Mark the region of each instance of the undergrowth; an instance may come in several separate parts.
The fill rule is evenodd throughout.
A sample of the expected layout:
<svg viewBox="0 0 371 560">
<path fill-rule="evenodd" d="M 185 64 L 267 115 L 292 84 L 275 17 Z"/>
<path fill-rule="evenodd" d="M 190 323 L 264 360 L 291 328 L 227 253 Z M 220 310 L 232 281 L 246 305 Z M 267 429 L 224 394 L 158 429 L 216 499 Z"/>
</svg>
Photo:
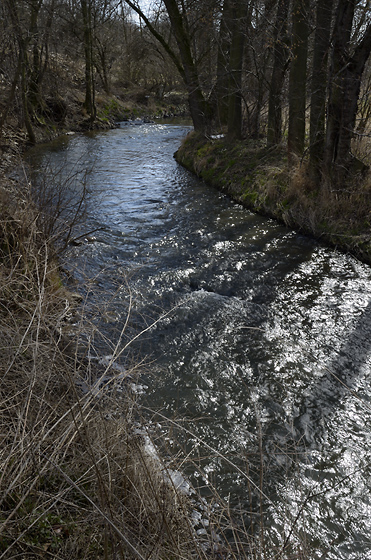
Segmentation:
<svg viewBox="0 0 371 560">
<path fill-rule="evenodd" d="M 47 245 L 40 240 L 35 227 L 31 228 L 22 212 L 19 228 L 8 243 L 5 223 L 3 228 L 1 262 L 1 387 L 0 429 L 1 433 L 0 462 L 0 558 L 31 557 L 81 558 L 172 557 L 189 556 L 190 550 L 195 548 L 192 531 L 187 520 L 188 506 L 184 497 L 167 482 L 156 458 L 145 451 L 147 434 L 140 426 L 135 394 L 131 390 L 131 383 L 136 372 L 128 371 L 117 373 L 114 368 L 114 356 L 106 367 L 98 367 L 82 358 L 74 339 L 63 334 L 68 328 L 69 299 L 66 291 L 54 285 L 55 264 L 49 256 Z M 9 250 L 9 245 L 16 246 L 17 250 Z"/>
<path fill-rule="evenodd" d="M 85 357 L 90 349 L 79 347 L 79 328 L 89 329 L 83 317 L 72 326 L 69 320 L 72 308 L 71 298 L 61 283 L 57 263 L 47 241 L 38 227 L 34 208 L 31 204 L 14 200 L 9 193 L 3 191 L 1 203 L 2 217 L 0 239 L 0 336 L 1 343 L 0 428 L 0 558 L 126 558 L 187 557 L 197 549 L 192 529 L 188 521 L 188 505 L 185 498 L 169 484 L 157 459 L 146 451 L 147 435 L 140 425 L 140 416 L 132 386 L 138 372 L 115 369 L 115 356 L 104 366 L 100 366 Z"/>
</svg>

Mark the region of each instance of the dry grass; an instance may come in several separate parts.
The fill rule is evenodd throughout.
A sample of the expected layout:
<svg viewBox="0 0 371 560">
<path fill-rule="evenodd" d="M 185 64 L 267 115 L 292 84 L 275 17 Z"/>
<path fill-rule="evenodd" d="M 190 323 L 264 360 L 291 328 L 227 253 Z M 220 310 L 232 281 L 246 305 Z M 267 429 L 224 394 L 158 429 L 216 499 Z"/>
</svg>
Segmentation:
<svg viewBox="0 0 371 560">
<path fill-rule="evenodd" d="M 285 207 L 282 214 L 286 224 L 292 227 L 301 227 L 303 231 L 309 233 L 353 254 L 366 262 L 371 262 L 371 247 L 370 243 L 371 227 L 371 176 L 369 172 L 366 176 L 356 175 L 349 179 L 342 189 L 332 189 L 325 184 L 321 185 L 315 185 L 310 181 L 306 163 L 297 166 L 292 175 L 284 196 Z"/>
<path fill-rule="evenodd" d="M 131 384 L 135 372 L 115 370 L 115 358 L 105 367 L 98 367 L 80 357 L 81 352 L 67 320 L 71 305 L 66 291 L 61 285 L 56 263 L 37 225 L 34 213 L 27 204 L 16 204 L 3 192 L 0 240 L 0 340 L 1 347 L 0 426 L 0 558 L 124 558 L 188 557 L 195 548 L 193 531 L 188 521 L 186 499 L 165 480 L 162 468 L 157 459 L 146 451 L 147 434 L 140 426 L 140 416 Z"/>
<path fill-rule="evenodd" d="M 26 199 L 15 201 L 8 192 L 2 191 L 1 205 L 2 215 L 0 238 L 0 362 L 1 372 L 0 397 L 0 559 L 21 558 L 202 558 L 215 555 L 208 538 L 199 539 L 191 520 L 192 502 L 176 482 L 173 469 L 161 459 L 152 440 L 153 434 L 144 422 L 132 387 L 138 375 L 137 366 L 128 371 L 114 365 L 122 350 L 119 343 L 124 339 L 126 322 L 106 366 L 86 358 L 95 349 L 80 345 L 80 334 L 96 329 L 80 308 L 80 319 L 72 326 L 69 321 L 73 305 L 70 296 L 61 283 L 56 260 L 39 227 L 34 208 Z"/>
</svg>

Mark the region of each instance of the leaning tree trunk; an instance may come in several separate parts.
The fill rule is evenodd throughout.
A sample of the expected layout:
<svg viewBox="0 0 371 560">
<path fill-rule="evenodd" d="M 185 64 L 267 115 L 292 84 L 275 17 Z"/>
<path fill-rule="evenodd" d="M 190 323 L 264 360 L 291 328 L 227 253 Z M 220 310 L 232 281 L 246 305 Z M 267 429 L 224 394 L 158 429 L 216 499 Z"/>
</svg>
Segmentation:
<svg viewBox="0 0 371 560">
<path fill-rule="evenodd" d="M 206 101 L 199 82 L 197 64 L 192 54 L 191 41 L 191 37 L 188 31 L 185 17 L 181 14 L 178 6 L 175 0 L 164 0 L 164 2 L 179 51 L 179 55 L 175 53 L 162 34 L 158 32 L 136 3 L 129 0 L 124 0 L 140 17 L 145 23 L 151 33 L 161 44 L 174 63 L 182 78 L 188 93 L 188 100 L 191 116 L 195 130 L 204 133 L 208 130 L 211 119 L 211 110 L 209 105 Z"/>
<path fill-rule="evenodd" d="M 188 94 L 189 109 L 195 130 L 203 133 L 208 130 L 211 119 L 211 112 L 210 107 L 204 96 L 199 82 L 197 64 L 193 56 L 191 45 L 191 37 L 188 31 L 185 17 L 181 14 L 178 6 L 176 0 L 164 0 L 164 2 L 179 51 L 179 55 L 175 53 L 162 34 L 158 32 L 137 4 L 137 3 L 130 0 L 124 0 L 139 16 L 144 21 L 150 32 L 161 44 L 174 63 L 186 86 Z"/>
<path fill-rule="evenodd" d="M 199 81 L 197 66 L 192 53 L 190 36 L 186 29 L 183 17 L 175 0 L 163 0 L 167 10 L 178 47 L 184 73 L 184 80 L 187 88 L 190 111 L 195 130 L 204 133 L 208 128 L 210 118 L 208 105 L 204 97 Z"/>
<path fill-rule="evenodd" d="M 307 68 L 308 46 L 308 32 L 309 28 L 308 15 L 310 0 L 293 0 L 292 11 L 292 55 L 289 80 L 289 117 L 288 140 L 288 148 L 289 158 L 291 154 L 302 155 L 304 150 L 305 136 L 305 128 L 306 90 Z"/>
<path fill-rule="evenodd" d="M 324 155 L 325 139 L 325 120 L 326 98 L 328 83 L 328 55 L 330 44 L 331 27 L 333 6 L 333 0 L 317 0 L 316 27 L 314 42 L 313 64 L 311 86 L 310 138 L 310 173 L 313 180 L 317 182 L 320 178 L 321 167 Z"/>
<path fill-rule="evenodd" d="M 279 0 L 277 8 L 276 22 L 274 32 L 273 66 L 271 80 L 269 86 L 268 117 L 268 122 L 267 145 L 270 146 L 278 145 L 282 139 L 282 91 L 288 63 L 288 49 L 285 41 L 287 34 L 287 24 L 289 4 L 289 0 Z"/>
</svg>

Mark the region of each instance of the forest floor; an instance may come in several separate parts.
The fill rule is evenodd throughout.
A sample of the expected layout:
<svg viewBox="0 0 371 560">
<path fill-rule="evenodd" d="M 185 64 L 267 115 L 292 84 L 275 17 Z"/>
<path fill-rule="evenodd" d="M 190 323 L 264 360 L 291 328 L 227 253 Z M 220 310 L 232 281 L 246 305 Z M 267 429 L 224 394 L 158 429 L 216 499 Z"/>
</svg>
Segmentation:
<svg viewBox="0 0 371 560">
<path fill-rule="evenodd" d="M 225 193 L 244 206 L 255 212 L 275 219 L 291 228 L 311 236 L 345 252 L 349 252 L 361 261 L 371 264 L 371 174 L 353 176 L 342 189 L 332 190 L 324 186 L 314 184 L 310 181 L 306 161 L 298 161 L 296 166 L 289 168 L 287 160 L 287 153 L 285 147 L 267 148 L 263 142 L 250 141 L 230 142 L 223 138 L 206 138 L 191 132 L 186 138 L 176 154 L 176 160 L 211 185 Z"/>
</svg>

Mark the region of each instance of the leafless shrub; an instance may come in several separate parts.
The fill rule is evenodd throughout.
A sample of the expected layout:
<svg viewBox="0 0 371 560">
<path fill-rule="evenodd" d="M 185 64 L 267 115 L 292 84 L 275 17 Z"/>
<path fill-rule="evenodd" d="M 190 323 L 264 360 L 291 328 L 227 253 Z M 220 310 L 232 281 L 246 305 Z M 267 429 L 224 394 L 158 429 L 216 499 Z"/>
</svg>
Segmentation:
<svg viewBox="0 0 371 560">
<path fill-rule="evenodd" d="M 1 374 L 0 393 L 0 558 L 13 558 L 20 554 L 29 558 L 45 556 L 94 558 L 187 556 L 187 547 L 195 548 L 190 529 L 179 511 L 183 496 L 175 496 L 174 489 L 165 481 L 162 471 L 145 449 L 146 437 L 140 426 L 135 396 L 131 389 L 131 381 L 137 372 L 114 369 L 115 355 L 106 366 L 99 367 L 81 359 L 77 343 L 78 333 L 72 331 L 65 319 L 69 307 L 68 294 L 60 283 L 56 264 L 38 228 L 31 209 L 25 206 L 2 223 L 1 242 L 0 315 Z"/>
<path fill-rule="evenodd" d="M 92 170 L 78 162 L 72 168 L 63 164 L 58 167 L 51 166 L 46 159 L 37 169 L 32 171 L 22 165 L 19 184 L 25 199 L 35 205 L 36 211 L 34 217 L 41 232 L 59 253 L 62 253 L 73 239 L 82 223 L 88 206 L 92 198 L 92 194 L 88 187 L 88 177 Z M 98 198 L 99 194 L 95 192 L 93 197 Z M 83 234 L 88 235 L 89 231 Z"/>
</svg>

